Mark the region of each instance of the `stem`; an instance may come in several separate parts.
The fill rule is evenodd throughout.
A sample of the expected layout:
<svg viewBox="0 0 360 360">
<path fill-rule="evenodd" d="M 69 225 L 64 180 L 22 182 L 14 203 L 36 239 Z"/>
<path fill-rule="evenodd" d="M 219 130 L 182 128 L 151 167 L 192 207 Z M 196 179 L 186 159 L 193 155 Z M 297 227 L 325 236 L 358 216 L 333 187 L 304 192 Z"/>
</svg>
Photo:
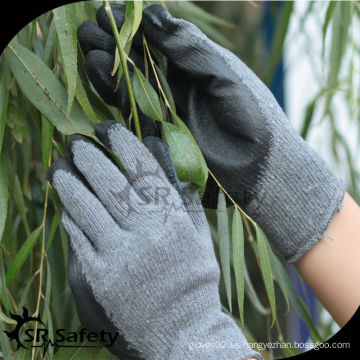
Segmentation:
<svg viewBox="0 0 360 360">
<path fill-rule="evenodd" d="M 233 199 L 230 195 L 224 188 L 221 184 L 217 179 L 210 169 L 208 167 L 208 171 L 209 173 L 213 178 L 216 183 L 219 187 L 229 199 L 233 204 L 235 208 L 239 210 L 241 214 L 242 214 L 256 227 L 257 225 L 254 220 L 249 217 L 240 207 Z"/>
<path fill-rule="evenodd" d="M 143 34 L 143 40 L 144 48 L 145 48 L 148 55 L 149 60 L 152 67 L 153 71 L 158 87 L 158 88 L 161 93 L 165 103 L 168 108 L 171 109 L 171 107 L 167 99 L 163 89 L 159 80 L 155 66 L 154 60 L 152 58 L 147 42 L 145 37 Z"/>
<path fill-rule="evenodd" d="M 104 7 L 108 15 L 110 23 L 115 39 L 120 58 L 120 60 L 124 75 L 128 92 L 129 99 L 132 112 L 134 120 L 135 130 L 137 137 L 142 141 L 142 136 L 136 103 L 133 91 L 130 77 L 127 65 L 126 59 L 127 57 L 123 50 L 121 46 L 119 34 L 115 21 L 110 5 L 107 1 L 103 1 Z"/>
<path fill-rule="evenodd" d="M 36 308 L 34 316 L 36 316 L 39 314 L 41 297 L 42 297 L 42 289 L 43 271 L 43 267 L 45 252 L 46 230 L 46 221 L 48 202 L 49 193 L 49 189 L 50 187 L 48 182 L 46 186 L 46 187 L 44 207 L 44 211 L 43 218 L 41 226 L 42 226 L 42 237 L 41 250 L 40 265 L 38 270 L 39 274 L 39 287 L 37 300 L 36 304 Z M 36 340 L 34 337 L 31 360 L 35 359 L 35 348 Z M 35 328 L 35 332 L 37 331 L 37 327 L 38 325 L 36 321 Z M 49 158 L 49 166 L 51 163 L 51 155 Z"/>
</svg>

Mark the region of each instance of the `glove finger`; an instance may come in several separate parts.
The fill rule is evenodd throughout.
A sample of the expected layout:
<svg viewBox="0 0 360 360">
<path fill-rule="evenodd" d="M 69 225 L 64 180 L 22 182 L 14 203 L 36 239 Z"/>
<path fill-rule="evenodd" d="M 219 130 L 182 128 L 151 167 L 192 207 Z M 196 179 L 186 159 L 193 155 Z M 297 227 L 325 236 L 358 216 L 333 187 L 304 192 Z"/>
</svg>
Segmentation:
<svg viewBox="0 0 360 360">
<path fill-rule="evenodd" d="M 66 210 L 62 210 L 62 223 L 66 231 L 70 238 L 71 248 L 76 250 L 79 256 L 85 260 L 90 258 L 94 258 L 96 255 L 96 249 L 94 248 L 92 243 L 75 223 L 74 221 Z"/>
<path fill-rule="evenodd" d="M 211 80 L 213 75 L 218 77 L 219 69 L 224 68 L 224 61 L 215 51 L 211 41 L 193 24 L 182 19 L 177 19 L 171 16 L 166 9 L 161 6 L 156 4 L 148 7 L 143 11 L 142 28 L 147 39 L 158 49 L 174 64 L 179 68 L 196 77 L 205 77 Z"/>
<path fill-rule="evenodd" d="M 104 5 L 103 5 L 97 10 L 96 15 L 96 20 L 99 26 L 103 29 L 110 34 L 114 34 L 113 33 L 107 12 L 106 11 Z M 126 6 L 122 4 L 110 4 L 111 10 L 118 30 L 120 30 L 124 22 Z"/>
<path fill-rule="evenodd" d="M 144 202 L 132 188 L 125 176 L 117 166 L 105 155 L 103 151 L 96 146 L 88 139 L 81 135 L 76 134 L 72 135 L 68 143 L 68 150 L 76 167 L 80 171 L 108 212 L 123 229 L 129 229 L 134 226 L 139 222 L 140 208 Z"/>
<path fill-rule="evenodd" d="M 129 181 L 133 189 L 141 196 L 145 195 L 147 199 L 157 196 L 155 192 L 161 190 L 164 195 L 166 191 L 166 195 L 173 195 L 175 200 L 178 194 L 174 187 L 170 184 L 161 166 L 143 143 L 121 124 L 114 121 L 109 120 L 95 125 L 95 132 L 98 138 L 119 157 L 126 170 Z"/>
<path fill-rule="evenodd" d="M 109 34 L 113 35 L 113 30 L 112 30 L 109 18 L 104 6 L 101 6 L 98 10 L 96 14 L 96 19 L 99 26 Z M 117 28 L 119 32 L 124 22 L 125 16 L 126 6 L 119 4 L 111 4 L 111 8 Z M 142 51 L 142 34 L 139 32 L 137 32 L 133 39 L 132 45 L 138 49 Z"/>
<path fill-rule="evenodd" d="M 92 245 L 97 249 L 108 249 L 117 248 L 122 244 L 117 244 L 113 242 L 114 237 L 126 241 L 127 234 L 125 230 L 121 229 L 105 208 L 98 198 L 86 187 L 78 174 L 79 172 L 69 157 L 58 159 L 48 170 L 47 175 L 48 179 L 57 192 L 63 205 L 69 214 L 76 222 L 78 226 L 92 242 Z"/>
<path fill-rule="evenodd" d="M 206 220 L 199 196 L 195 187 L 190 183 L 180 182 L 177 175 L 173 162 L 172 162 L 169 148 L 160 138 L 149 136 L 142 141 L 159 163 L 167 177 L 169 181 L 179 193 L 183 201 L 184 207 L 184 211 L 186 211 L 192 220 L 195 226 L 202 228 L 206 224 Z"/>
<path fill-rule="evenodd" d="M 104 50 L 110 54 L 114 54 L 115 52 L 116 45 L 114 37 L 92 22 L 90 21 L 86 21 L 78 28 L 77 35 L 81 48 L 86 55 L 89 51 L 97 49 Z"/>
<path fill-rule="evenodd" d="M 180 189 L 180 181 L 177 176 L 176 171 L 170 156 L 170 151 L 168 147 L 159 137 L 149 136 L 144 138 L 143 143 L 149 150 L 158 162 L 163 170 L 169 181 L 176 189 Z"/>
<path fill-rule="evenodd" d="M 114 57 L 107 52 L 102 50 L 93 50 L 88 53 L 85 60 L 85 64 L 86 70 L 91 82 L 100 95 L 104 100 L 108 104 L 116 107 L 120 107 L 122 98 L 120 88 L 121 87 L 117 88 L 117 75 L 113 76 L 111 74 L 113 67 L 114 61 Z"/>
</svg>

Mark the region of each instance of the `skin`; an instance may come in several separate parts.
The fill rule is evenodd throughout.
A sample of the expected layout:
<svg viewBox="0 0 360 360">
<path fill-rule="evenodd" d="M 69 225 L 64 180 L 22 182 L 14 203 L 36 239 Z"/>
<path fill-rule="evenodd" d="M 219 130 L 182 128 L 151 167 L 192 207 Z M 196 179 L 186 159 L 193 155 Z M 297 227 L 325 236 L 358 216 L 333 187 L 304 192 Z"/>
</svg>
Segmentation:
<svg viewBox="0 0 360 360">
<path fill-rule="evenodd" d="M 343 206 L 340 212 L 335 215 L 326 233 L 332 240 L 325 236 L 295 264 L 296 269 L 317 297 L 341 327 L 348 321 L 360 305 L 360 264 L 359 260 L 360 248 L 360 208 L 350 196 L 346 194 L 344 200 Z"/>
<path fill-rule="evenodd" d="M 360 263 L 358 259 L 360 252 L 360 208 L 350 196 L 346 193 L 341 211 L 335 215 L 326 232 L 327 236 L 320 239 L 317 244 L 304 255 L 295 265 L 297 270 L 314 293 L 340 326 L 343 327 L 356 311 L 360 304 L 360 276 L 355 275 L 360 273 Z M 254 357 L 248 360 L 256 360 Z M 329 235 L 333 240 L 328 239 Z"/>
</svg>

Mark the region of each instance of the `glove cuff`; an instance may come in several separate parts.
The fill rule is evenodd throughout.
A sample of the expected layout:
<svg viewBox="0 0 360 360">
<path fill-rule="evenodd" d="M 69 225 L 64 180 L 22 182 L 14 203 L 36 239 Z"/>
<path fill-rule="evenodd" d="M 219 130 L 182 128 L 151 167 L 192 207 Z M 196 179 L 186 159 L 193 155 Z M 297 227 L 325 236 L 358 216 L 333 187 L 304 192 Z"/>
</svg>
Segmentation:
<svg viewBox="0 0 360 360">
<path fill-rule="evenodd" d="M 325 162 L 296 132 L 288 121 L 279 121 L 274 128 L 272 134 L 282 134 L 273 138 L 262 176 L 255 191 L 255 196 L 246 209 L 251 217 L 255 218 L 266 234 L 276 253 L 284 257 L 287 262 L 293 263 L 298 260 L 322 238 L 334 216 L 341 209 L 345 191 L 345 183 L 336 177 Z"/>
</svg>

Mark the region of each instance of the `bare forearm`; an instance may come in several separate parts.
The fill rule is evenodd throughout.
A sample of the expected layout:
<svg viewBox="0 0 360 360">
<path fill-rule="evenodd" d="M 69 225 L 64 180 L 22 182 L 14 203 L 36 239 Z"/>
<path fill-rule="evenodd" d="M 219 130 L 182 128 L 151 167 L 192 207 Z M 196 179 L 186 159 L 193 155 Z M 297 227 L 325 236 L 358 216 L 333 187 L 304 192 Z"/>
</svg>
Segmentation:
<svg viewBox="0 0 360 360">
<path fill-rule="evenodd" d="M 360 208 L 347 193 L 346 193 L 342 210 L 336 214 L 329 227 L 324 237 L 295 264 L 296 268 L 309 286 L 325 307 L 331 314 L 339 325 L 342 326 L 349 320 L 360 304 L 360 263 L 359 259 L 360 249 Z"/>
</svg>

